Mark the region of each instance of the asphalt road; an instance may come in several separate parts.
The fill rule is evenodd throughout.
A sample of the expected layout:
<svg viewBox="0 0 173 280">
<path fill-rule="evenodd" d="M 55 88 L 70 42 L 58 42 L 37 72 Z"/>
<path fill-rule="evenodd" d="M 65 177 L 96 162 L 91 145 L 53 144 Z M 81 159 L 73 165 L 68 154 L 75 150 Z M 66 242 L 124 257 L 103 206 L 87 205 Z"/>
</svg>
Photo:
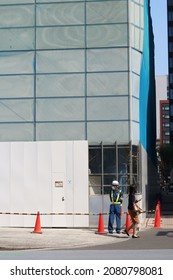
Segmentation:
<svg viewBox="0 0 173 280">
<path fill-rule="evenodd" d="M 0 254 L 0 260 L 57 260 L 69 260 L 67 261 L 74 260 L 169 260 L 173 261 L 173 250 L 169 249 L 165 250 L 165 249 L 160 250 L 155 250 L 40 250 L 18 251 L 7 251 L 2 254 L 2 251 Z"/>
<path fill-rule="evenodd" d="M 151 250 L 156 249 L 154 250 L 161 249 L 173 249 L 173 228 L 168 229 L 156 228 L 152 228 L 154 229 L 149 229 L 145 231 L 141 231 L 140 234 L 140 238 L 138 239 L 133 239 L 130 237 L 126 237 L 129 239 L 125 242 L 122 242 L 114 243 L 114 239 L 117 238 L 117 234 L 111 235 L 112 239 L 112 244 L 105 244 L 89 247 L 87 247 L 87 250 L 148 250 L 146 249 Z M 81 248 L 79 249 L 83 249 L 85 248 Z"/>
</svg>

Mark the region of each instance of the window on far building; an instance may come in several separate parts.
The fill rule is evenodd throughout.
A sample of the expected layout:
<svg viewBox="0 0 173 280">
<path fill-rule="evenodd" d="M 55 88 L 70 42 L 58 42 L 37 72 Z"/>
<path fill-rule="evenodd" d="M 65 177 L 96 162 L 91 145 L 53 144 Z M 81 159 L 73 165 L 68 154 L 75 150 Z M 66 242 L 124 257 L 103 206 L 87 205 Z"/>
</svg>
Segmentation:
<svg viewBox="0 0 173 280">
<path fill-rule="evenodd" d="M 162 114 L 162 117 L 166 119 L 170 118 L 169 117 L 169 115 L 167 114 Z"/>
<path fill-rule="evenodd" d="M 162 126 L 165 127 L 169 127 L 171 125 L 168 123 L 163 123 Z"/>
<path fill-rule="evenodd" d="M 169 136 L 170 134 L 170 132 L 168 131 L 164 133 L 165 136 Z"/>
<path fill-rule="evenodd" d="M 163 144 L 169 144 L 171 142 L 168 140 L 163 140 Z"/>
<path fill-rule="evenodd" d="M 164 105 L 162 108 L 162 110 L 168 111 L 169 109 L 169 105 Z"/>
</svg>

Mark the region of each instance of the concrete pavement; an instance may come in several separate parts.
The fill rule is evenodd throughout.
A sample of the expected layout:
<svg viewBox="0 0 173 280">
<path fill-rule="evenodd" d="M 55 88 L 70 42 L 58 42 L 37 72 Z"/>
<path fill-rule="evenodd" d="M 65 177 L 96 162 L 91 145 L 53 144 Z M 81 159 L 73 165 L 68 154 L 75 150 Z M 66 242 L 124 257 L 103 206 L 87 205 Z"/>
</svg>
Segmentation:
<svg viewBox="0 0 173 280">
<path fill-rule="evenodd" d="M 48 228 L 42 229 L 42 234 L 35 233 L 31 233 L 33 229 L 25 228 L 0 228 L 0 250 L 14 250 L 37 249 L 74 249 L 82 247 L 85 248 L 85 247 L 112 243 L 112 237 L 106 232 L 103 234 L 96 234 L 96 229 L 85 228 L 83 229 L 70 228 L 58 229 L 54 228 L 52 229 Z M 115 239 L 114 241 L 115 243 L 120 241 L 127 241 L 126 236 L 122 234 L 114 234 Z"/>
<path fill-rule="evenodd" d="M 105 234 L 96 234 L 97 229 L 89 228 L 42 228 L 42 234 L 38 233 L 32 233 L 34 229 L 28 228 L 0 228 L 0 251 L 9 250 L 18 250 L 41 249 L 55 249 L 62 250 L 73 249 L 73 250 L 82 248 L 83 250 L 90 249 L 100 249 L 102 248 L 110 250 L 113 249 L 134 249 L 134 245 L 136 249 L 158 248 L 163 249 L 173 249 L 173 244 L 172 240 L 173 236 L 173 216 L 166 217 L 161 217 L 161 224 L 160 228 L 154 228 L 154 219 L 152 218 L 144 220 L 140 233 L 141 239 L 135 240 L 123 234 L 118 234 L 114 233 L 113 235 L 107 234 L 107 229 L 105 229 Z"/>
</svg>

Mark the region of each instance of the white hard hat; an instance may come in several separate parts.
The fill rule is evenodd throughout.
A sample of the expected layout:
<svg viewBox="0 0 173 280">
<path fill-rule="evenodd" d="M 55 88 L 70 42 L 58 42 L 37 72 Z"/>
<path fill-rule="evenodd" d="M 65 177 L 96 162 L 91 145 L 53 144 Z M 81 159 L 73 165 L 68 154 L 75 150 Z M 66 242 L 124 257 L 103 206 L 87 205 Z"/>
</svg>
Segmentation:
<svg viewBox="0 0 173 280">
<path fill-rule="evenodd" d="M 119 182 L 117 180 L 113 180 L 112 183 L 113 186 L 119 186 Z"/>
</svg>

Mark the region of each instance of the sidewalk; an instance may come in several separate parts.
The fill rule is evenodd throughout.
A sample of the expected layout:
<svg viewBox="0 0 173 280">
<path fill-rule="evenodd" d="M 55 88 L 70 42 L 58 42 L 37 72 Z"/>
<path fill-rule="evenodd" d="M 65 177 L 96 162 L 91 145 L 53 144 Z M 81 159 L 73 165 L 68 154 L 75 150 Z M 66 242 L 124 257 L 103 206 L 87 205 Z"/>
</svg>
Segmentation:
<svg viewBox="0 0 173 280">
<path fill-rule="evenodd" d="M 171 228 L 173 229 L 173 215 L 169 215 L 171 216 L 162 216 L 160 220 L 160 227 L 164 229 Z M 143 221 L 143 223 L 142 227 L 145 228 L 153 228 L 154 226 L 154 215 L 153 217 L 147 218 Z"/>
<path fill-rule="evenodd" d="M 112 239 L 105 229 L 105 234 L 96 234 L 97 229 L 83 228 L 84 229 L 78 228 L 42 228 L 42 234 L 32 233 L 33 229 L 27 228 L 0 228 L 0 250 L 14 250 L 37 249 L 64 249 L 85 247 L 112 243 Z M 123 241 L 128 240 L 124 234 L 117 234 L 117 238 L 115 238 L 115 242 Z"/>
<path fill-rule="evenodd" d="M 130 239 L 126 235 L 122 234 L 118 234 L 114 233 L 113 235 L 107 234 L 107 229 L 105 229 L 105 234 L 96 234 L 97 230 L 98 229 L 88 228 L 42 228 L 42 234 L 38 233 L 32 233 L 33 229 L 29 228 L 0 228 L 0 251 L 7 250 L 16 250 L 39 249 L 69 249 L 84 248 L 101 245 L 115 244 L 121 242 L 126 242 Z M 164 229 L 168 228 L 173 230 L 173 216 L 169 217 L 161 217 L 161 224 L 160 228 Z M 154 227 L 154 217 L 147 219 L 145 219 L 141 229 L 141 231 L 145 231 Z"/>
</svg>

